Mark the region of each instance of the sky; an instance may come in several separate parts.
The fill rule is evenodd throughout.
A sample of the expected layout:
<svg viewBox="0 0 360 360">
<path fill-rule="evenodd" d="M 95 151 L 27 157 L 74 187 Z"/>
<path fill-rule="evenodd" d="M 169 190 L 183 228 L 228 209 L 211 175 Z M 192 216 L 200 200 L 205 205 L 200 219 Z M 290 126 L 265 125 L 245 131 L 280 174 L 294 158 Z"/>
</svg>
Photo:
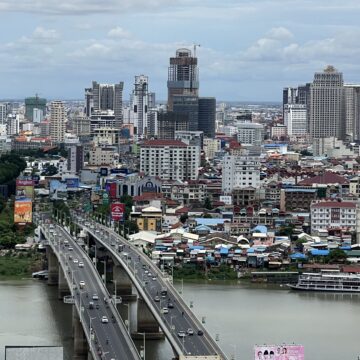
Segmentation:
<svg viewBox="0 0 360 360">
<path fill-rule="evenodd" d="M 0 36 L 0 98 L 23 98 L 37 93 L 49 99 L 84 99 L 84 87 L 89 87 L 93 79 L 104 84 L 125 81 L 124 100 L 128 100 L 133 84 L 135 75 L 146 74 L 149 78 L 149 90 L 156 92 L 157 100 L 164 100 L 168 97 L 166 84 L 169 59 L 179 47 L 190 47 L 198 43 L 197 54 L 199 60 L 200 96 L 215 96 L 217 100 L 230 101 L 282 101 L 282 87 L 296 85 L 312 81 L 314 72 L 322 70 L 329 63 L 344 73 L 345 82 L 360 83 L 360 0 L 354 0 L 13 0 L 0 0 L 1 31 Z"/>
</svg>

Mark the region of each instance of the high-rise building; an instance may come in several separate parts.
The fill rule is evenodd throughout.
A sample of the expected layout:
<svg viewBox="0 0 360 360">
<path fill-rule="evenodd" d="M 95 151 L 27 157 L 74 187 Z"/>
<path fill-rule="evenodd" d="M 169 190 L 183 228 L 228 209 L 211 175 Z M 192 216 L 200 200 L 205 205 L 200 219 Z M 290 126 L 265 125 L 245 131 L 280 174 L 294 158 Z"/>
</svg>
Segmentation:
<svg viewBox="0 0 360 360">
<path fill-rule="evenodd" d="M 319 138 L 336 137 L 340 139 L 343 139 L 345 135 L 345 123 L 343 102 L 343 77 L 342 73 L 337 71 L 333 66 L 329 66 L 324 69 L 324 71 L 315 73 L 313 82 L 310 87 L 310 101 L 309 114 L 310 136 L 313 138 Z"/>
<path fill-rule="evenodd" d="M 135 76 L 135 80 L 134 89 L 131 95 L 131 109 L 130 122 L 134 124 L 134 133 L 139 136 L 142 137 L 142 136 L 146 137 L 148 132 L 148 117 L 149 109 L 155 106 L 155 93 L 148 93 L 148 77 L 144 75 Z"/>
<path fill-rule="evenodd" d="M 45 98 L 41 98 L 36 95 L 35 97 L 31 97 L 25 98 L 25 118 L 29 121 L 33 122 L 34 120 L 34 109 L 37 109 L 42 111 L 43 115 L 47 114 L 46 113 L 46 100 Z"/>
<path fill-rule="evenodd" d="M 101 84 L 94 81 L 92 83 L 92 88 L 85 88 L 85 113 L 87 116 L 96 117 L 94 118 L 104 115 L 110 115 L 114 116 L 117 126 L 120 127 L 123 119 L 122 108 L 123 82 L 120 82 L 116 84 Z"/>
<path fill-rule="evenodd" d="M 356 141 L 360 140 L 360 85 L 350 84 L 344 84 L 344 98 L 345 120 L 345 132 L 348 137 L 352 140 L 356 140 Z"/>
<path fill-rule="evenodd" d="M 188 115 L 189 127 L 189 131 L 198 131 L 199 125 L 198 126 L 199 116 L 199 98 L 195 96 L 189 96 L 173 95 L 173 110 L 175 113 L 186 114 Z"/>
<path fill-rule="evenodd" d="M 78 174 L 83 167 L 84 163 L 84 150 L 83 146 L 79 145 L 74 145 L 69 147 L 68 152 L 68 168 L 69 172 L 76 174 Z"/>
<path fill-rule="evenodd" d="M 189 131 L 189 119 L 188 114 L 179 113 L 173 112 L 162 112 L 160 111 L 157 116 L 157 120 L 158 138 L 161 139 L 165 139 L 174 140 L 176 131 Z"/>
<path fill-rule="evenodd" d="M 43 110 L 42 109 L 34 108 L 33 111 L 33 122 L 35 123 L 39 123 L 43 120 L 44 116 Z"/>
<path fill-rule="evenodd" d="M 184 48 L 176 50 L 176 57 L 170 57 L 170 65 L 168 71 L 168 80 L 167 84 L 168 90 L 168 110 L 173 111 L 174 96 L 191 96 L 198 97 L 199 83 L 198 75 L 197 58 L 194 56 L 192 56 L 191 50 Z"/>
<path fill-rule="evenodd" d="M 7 108 L 6 104 L 2 103 L 0 105 L 0 124 L 6 124 L 7 114 Z"/>
<path fill-rule="evenodd" d="M 306 136 L 308 132 L 307 129 L 307 106 L 304 104 L 284 104 L 284 124 L 287 129 L 287 134 L 290 136 L 302 137 Z"/>
<path fill-rule="evenodd" d="M 52 142 L 57 143 L 63 143 L 64 141 L 66 127 L 65 124 L 66 117 L 64 103 L 61 101 L 52 101 L 50 109 L 51 113 L 50 118 L 50 134 Z"/>
<path fill-rule="evenodd" d="M 198 108 L 198 130 L 203 132 L 205 136 L 212 138 L 216 137 L 215 136 L 216 109 L 216 99 L 213 97 L 200 97 L 198 103 L 199 107 Z"/>
<path fill-rule="evenodd" d="M 140 154 L 140 171 L 144 173 L 145 175 L 158 177 L 165 180 L 176 180 L 180 181 L 191 180 L 197 180 L 200 163 L 200 146 L 187 145 L 179 140 L 162 140 L 151 140 L 147 141 L 141 145 Z"/>
<path fill-rule="evenodd" d="M 243 145 L 250 145 L 259 146 L 261 145 L 264 138 L 264 127 L 262 124 L 254 123 L 238 123 L 237 126 L 237 140 Z"/>
<path fill-rule="evenodd" d="M 241 189 L 250 187 L 255 188 L 260 188 L 260 161 L 258 156 L 226 155 L 223 160 L 222 177 L 222 189 L 225 194 L 230 194 L 235 188 Z"/>
<path fill-rule="evenodd" d="M 19 134 L 20 130 L 20 122 L 19 115 L 17 114 L 9 114 L 7 117 L 7 134 L 10 135 L 15 135 Z"/>
</svg>

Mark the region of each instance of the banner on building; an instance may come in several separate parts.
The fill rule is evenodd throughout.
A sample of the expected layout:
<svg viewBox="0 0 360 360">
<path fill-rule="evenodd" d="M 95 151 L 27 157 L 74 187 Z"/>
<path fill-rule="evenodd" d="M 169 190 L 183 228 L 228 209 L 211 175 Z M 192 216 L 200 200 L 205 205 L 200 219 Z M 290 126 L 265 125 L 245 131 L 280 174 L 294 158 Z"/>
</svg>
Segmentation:
<svg viewBox="0 0 360 360">
<path fill-rule="evenodd" d="M 27 198 L 22 198 L 24 199 L 17 199 L 14 204 L 14 223 L 19 224 L 33 223 L 32 222 L 32 203 L 31 199 Z"/>
<path fill-rule="evenodd" d="M 267 359 L 278 360 L 304 360 L 304 347 L 300 345 L 270 345 L 268 346 L 265 345 L 261 346 L 254 346 L 254 360 L 263 360 Z"/>
<path fill-rule="evenodd" d="M 100 168 L 100 176 L 106 176 L 104 177 L 108 176 L 108 168 Z"/>
<path fill-rule="evenodd" d="M 120 203 L 116 202 L 111 204 L 111 212 L 112 220 L 115 221 L 122 221 L 124 220 L 125 208 L 125 204 Z"/>
<path fill-rule="evenodd" d="M 32 200 L 34 197 L 34 181 L 32 180 L 16 180 L 16 196 L 20 198 L 28 198 Z"/>
<path fill-rule="evenodd" d="M 107 182 L 105 186 L 105 188 L 111 199 L 116 199 L 117 197 L 117 183 L 115 182 Z"/>
</svg>

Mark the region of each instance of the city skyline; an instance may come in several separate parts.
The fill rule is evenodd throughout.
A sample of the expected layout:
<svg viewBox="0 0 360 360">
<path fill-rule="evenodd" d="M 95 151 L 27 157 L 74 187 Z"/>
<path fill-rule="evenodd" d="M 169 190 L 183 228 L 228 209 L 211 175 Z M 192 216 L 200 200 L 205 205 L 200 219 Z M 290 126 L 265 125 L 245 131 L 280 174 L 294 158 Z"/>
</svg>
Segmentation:
<svg viewBox="0 0 360 360">
<path fill-rule="evenodd" d="M 281 101 L 281 88 L 311 81 L 314 73 L 322 70 L 326 65 L 331 64 L 344 74 L 344 82 L 349 83 L 360 82 L 359 65 L 356 61 L 360 51 L 359 37 L 360 29 L 357 23 L 357 16 L 360 12 L 360 4 L 353 0 L 310 1 L 286 0 L 260 0 L 256 2 L 228 0 L 219 4 L 212 0 L 204 1 L 174 0 L 138 1 L 113 0 L 104 5 L 82 0 L 57 2 L 40 0 L 34 4 L 21 0 L 15 3 L 8 0 L 0 0 L 0 10 L 4 15 L 3 26 L 8 30 L 0 35 L 2 46 L 0 53 L 2 60 L 1 74 L 3 87 L 0 93 L 0 98 L 23 98 L 37 93 L 49 99 L 83 99 L 83 88 L 96 78 L 100 83 L 112 83 L 124 81 L 124 102 L 129 99 L 135 75 L 143 74 L 149 77 L 149 85 L 159 100 L 166 100 L 168 60 L 179 47 L 189 47 L 192 51 L 192 44 L 202 44 L 196 51 L 199 60 L 200 88 L 202 96 L 215 96 L 218 100 L 241 101 Z"/>
</svg>

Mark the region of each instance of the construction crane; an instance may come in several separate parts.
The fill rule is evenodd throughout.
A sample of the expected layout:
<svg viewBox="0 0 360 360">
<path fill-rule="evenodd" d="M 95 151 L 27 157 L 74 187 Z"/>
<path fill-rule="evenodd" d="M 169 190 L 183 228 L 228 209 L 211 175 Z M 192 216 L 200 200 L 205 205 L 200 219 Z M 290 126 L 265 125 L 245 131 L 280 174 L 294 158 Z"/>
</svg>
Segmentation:
<svg viewBox="0 0 360 360">
<path fill-rule="evenodd" d="M 193 88 L 193 73 L 194 69 L 193 68 L 194 64 L 193 64 L 190 69 L 191 69 L 190 72 L 190 92 L 192 92 Z M 196 57 L 196 48 L 201 46 L 199 45 L 201 44 L 193 44 L 193 50 L 194 48 L 193 55 L 194 60 Z"/>
</svg>

